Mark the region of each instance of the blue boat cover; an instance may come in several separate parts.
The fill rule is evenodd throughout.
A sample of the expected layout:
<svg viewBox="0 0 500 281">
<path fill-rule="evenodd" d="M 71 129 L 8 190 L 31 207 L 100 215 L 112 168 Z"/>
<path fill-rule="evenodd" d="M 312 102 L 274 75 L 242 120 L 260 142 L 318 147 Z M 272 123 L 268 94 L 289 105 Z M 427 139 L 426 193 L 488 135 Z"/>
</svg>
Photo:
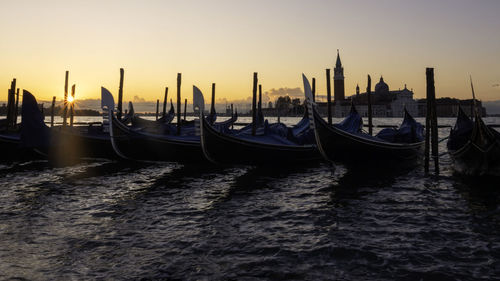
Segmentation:
<svg viewBox="0 0 500 281">
<path fill-rule="evenodd" d="M 450 131 L 450 135 L 447 144 L 447 148 L 450 150 L 456 150 L 464 146 L 469 140 L 471 136 L 473 131 L 474 123 L 465 113 L 460 106 L 455 125 Z"/>
<path fill-rule="evenodd" d="M 375 141 L 393 143 L 413 143 L 423 141 L 423 126 L 419 123 L 405 110 L 405 116 L 402 123 L 398 129 L 392 128 L 386 128 L 380 131 L 377 135 L 373 136 L 367 134 L 362 131 L 363 122 L 361 117 L 353 105 L 352 104 L 350 113 L 342 122 L 332 125 L 335 127 L 356 136 Z"/>
<path fill-rule="evenodd" d="M 386 128 L 381 130 L 376 136 L 376 137 L 391 143 L 413 143 L 423 141 L 423 126 L 419 123 L 405 110 L 405 115 L 404 119 L 402 123 L 398 129 L 392 128 Z"/>
<path fill-rule="evenodd" d="M 282 123 L 275 123 L 269 124 L 268 120 L 264 120 L 263 124 L 257 125 L 255 137 L 251 134 L 252 128 L 252 123 L 239 130 L 227 130 L 222 132 L 244 140 L 260 143 L 278 145 L 292 145 L 296 146 L 298 145 L 315 144 L 314 133 L 310 128 L 309 119 L 304 117 L 299 123 L 292 127 L 288 127 Z M 256 123 L 261 123 L 258 119 Z"/>
<path fill-rule="evenodd" d="M 342 122 L 332 125 L 342 130 L 353 134 L 360 133 L 362 130 L 363 122 L 361 117 L 355 108 L 354 105 L 351 105 L 351 109 L 349 114 Z"/>
</svg>

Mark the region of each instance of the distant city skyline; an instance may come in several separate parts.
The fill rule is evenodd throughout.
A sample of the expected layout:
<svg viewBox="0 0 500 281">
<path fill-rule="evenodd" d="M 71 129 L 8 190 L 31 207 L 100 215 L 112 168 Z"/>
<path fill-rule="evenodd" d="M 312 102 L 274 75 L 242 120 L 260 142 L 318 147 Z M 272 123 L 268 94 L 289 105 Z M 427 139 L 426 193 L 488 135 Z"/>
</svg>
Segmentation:
<svg viewBox="0 0 500 281">
<path fill-rule="evenodd" d="M 301 72 L 317 79 L 317 93 L 326 93 L 325 69 L 330 67 L 332 74 L 338 48 L 344 69 L 346 96 L 354 94 L 356 85 L 365 90 L 367 73 L 376 81 L 382 76 L 392 89 L 403 88 L 405 84 L 415 92 L 415 98 L 425 98 L 425 67 L 435 67 L 436 95 L 440 97 L 470 98 L 469 74 L 473 77 L 477 97 L 484 101 L 500 100 L 500 39 L 497 35 L 500 24 L 500 1 L 469 1 L 463 0 L 415 1 L 224 1 L 36 1 L 5 1 L 0 4 L 0 34 L 3 39 L 0 44 L 0 86 L 7 90 L 12 78 L 17 78 L 19 88 L 31 91 L 39 100 L 50 100 L 53 95 L 62 100 L 65 70 L 69 70 L 70 85 L 76 84 L 76 99 L 100 99 L 100 87 L 104 86 L 117 96 L 120 66 L 125 69 L 124 100 L 133 100 L 135 96 L 150 102 L 163 98 L 164 88 L 168 85 L 170 97 L 175 94 L 177 73 L 182 73 L 182 97 L 191 101 L 193 83 L 209 96 L 211 83 L 216 83 L 217 97 L 229 101 L 243 101 L 250 98 L 252 90 L 252 73 L 259 72 L 259 80 L 265 92 L 302 88 Z"/>
</svg>

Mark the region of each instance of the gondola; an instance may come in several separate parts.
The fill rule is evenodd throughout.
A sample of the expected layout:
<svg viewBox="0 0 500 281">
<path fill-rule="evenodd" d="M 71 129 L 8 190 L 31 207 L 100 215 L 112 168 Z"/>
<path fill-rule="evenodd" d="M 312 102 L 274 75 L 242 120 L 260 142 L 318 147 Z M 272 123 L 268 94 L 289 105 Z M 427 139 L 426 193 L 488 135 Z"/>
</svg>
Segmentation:
<svg viewBox="0 0 500 281">
<path fill-rule="evenodd" d="M 23 147 L 29 148 L 37 152 L 40 156 L 48 158 L 54 163 L 68 164 L 83 158 L 112 158 L 116 157 L 113 151 L 108 133 L 104 125 L 74 126 L 59 126 L 50 128 L 45 124 L 43 115 L 39 109 L 35 97 L 25 89 L 23 92 L 22 121 L 20 138 Z"/>
<path fill-rule="evenodd" d="M 171 102 L 171 107 L 169 111 L 165 115 L 161 117 L 157 120 L 151 120 L 145 119 L 135 114 L 134 108 L 132 102 L 129 102 L 129 109 L 127 115 L 123 118 L 122 118 L 121 122 L 127 125 L 137 128 L 142 128 L 145 130 L 152 132 L 157 132 L 162 130 L 164 126 L 169 124 L 174 120 L 175 114 L 174 108 Z"/>
<path fill-rule="evenodd" d="M 151 133 L 140 128 L 129 127 L 119 121 L 113 111 L 114 105 L 114 99 L 110 92 L 102 87 L 102 100 L 106 102 L 103 110 L 108 112 L 110 121 L 110 133 L 112 146 L 117 155 L 124 159 L 148 161 L 164 161 L 187 162 L 207 162 L 203 156 L 200 143 L 200 136 L 196 132 L 195 121 L 190 121 L 186 122 L 181 125 L 181 134 L 176 133 L 177 128 L 173 124 L 168 127 L 161 133 Z M 220 124 L 215 123 L 215 125 L 224 128 L 228 127 L 236 120 L 234 115 L 229 122 L 224 122 Z"/>
<path fill-rule="evenodd" d="M 356 110 L 354 105 L 352 105 L 350 114 L 339 124 L 330 125 L 319 115 L 313 101 L 311 89 L 309 82 L 303 74 L 303 79 L 306 99 L 310 121 L 314 129 L 316 142 L 319 150 L 324 158 L 332 162 L 339 161 L 351 166 L 369 165 L 373 168 L 381 168 L 386 169 L 391 166 L 380 166 L 379 163 L 406 164 L 411 165 L 415 164 L 420 157 L 424 144 L 423 137 L 423 129 L 422 125 L 415 121 L 405 108 L 404 119 L 399 129 L 388 128 L 383 130 L 376 136 L 372 136 L 361 131 L 362 127 L 362 119 Z"/>
<path fill-rule="evenodd" d="M 18 130 L 8 130 L 7 125 L 6 119 L 1 119 L 0 122 L 0 160 L 10 160 L 14 158 L 18 155 L 20 148 L 20 136 Z"/>
<path fill-rule="evenodd" d="M 263 126 L 259 128 L 256 135 L 252 135 L 247 129 L 232 131 L 218 129 L 209 123 L 204 117 L 204 97 L 200 90 L 195 86 L 193 86 L 193 98 L 195 110 L 199 112 L 201 121 L 200 130 L 203 153 L 207 159 L 214 163 L 223 164 L 249 164 L 253 165 L 272 164 L 278 163 L 284 165 L 294 164 L 302 162 L 317 161 L 321 158 L 314 144 L 299 144 L 299 141 L 287 138 L 287 134 L 292 132 L 282 124 L 276 124 L 270 125 L 265 122 Z"/>
<path fill-rule="evenodd" d="M 460 107 L 455 125 L 451 130 L 447 144 L 448 151 L 453 161 L 453 167 L 456 173 L 468 176 L 500 176 L 500 133 L 494 129 L 485 125 L 481 117 L 476 112 L 474 121 L 469 118 Z"/>
<path fill-rule="evenodd" d="M 0 130 L 0 161 L 5 161 L 25 160 L 34 159 L 38 158 L 36 153 L 30 149 L 22 146 L 21 142 L 21 138 L 19 130 Z"/>
</svg>

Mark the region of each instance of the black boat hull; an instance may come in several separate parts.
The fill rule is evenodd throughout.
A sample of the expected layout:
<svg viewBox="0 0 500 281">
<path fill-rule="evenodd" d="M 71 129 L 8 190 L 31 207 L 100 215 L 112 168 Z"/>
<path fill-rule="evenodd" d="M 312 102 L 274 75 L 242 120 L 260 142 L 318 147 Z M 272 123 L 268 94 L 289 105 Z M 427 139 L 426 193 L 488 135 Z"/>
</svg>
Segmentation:
<svg viewBox="0 0 500 281">
<path fill-rule="evenodd" d="M 370 165 L 374 168 L 383 167 L 372 164 L 384 163 L 383 169 L 388 169 L 387 163 L 410 165 L 417 164 L 422 154 L 424 142 L 414 143 L 410 144 L 381 142 L 368 139 L 348 133 L 330 125 L 318 115 L 315 109 L 313 109 L 314 126 L 317 145 L 324 158 L 333 162 L 339 161 L 349 165 L 353 165 L 357 166 L 364 165 Z"/>
<path fill-rule="evenodd" d="M 73 160 L 83 158 L 105 158 L 110 159 L 117 158 L 117 156 L 114 152 L 109 134 L 100 130 L 95 130 L 95 132 L 88 132 L 88 127 L 55 127 L 51 129 L 51 136 L 50 147 L 45 152 L 51 160 Z"/>
<path fill-rule="evenodd" d="M 0 160 L 10 161 L 17 160 L 26 160 L 35 159 L 39 158 L 37 153 L 35 153 L 31 148 L 22 147 L 20 139 L 19 133 L 7 133 L 3 132 L 5 133 L 0 133 Z"/>
<path fill-rule="evenodd" d="M 456 173 L 467 176 L 500 176 L 500 133 L 497 132 L 492 128 L 487 127 L 477 115 L 474 124 L 473 132 L 469 140 L 461 147 L 455 150 L 449 149 L 449 153 L 453 161 L 453 168 Z M 453 137 L 453 134 L 450 134 L 450 142 Z"/>
<path fill-rule="evenodd" d="M 115 115 L 111 113 L 111 137 L 113 149 L 121 158 L 133 160 L 151 161 L 194 162 L 207 162 L 203 156 L 200 143 L 199 141 L 187 141 L 177 140 L 166 135 L 155 135 L 143 132 L 136 131 L 128 127 L 117 120 Z"/>
<path fill-rule="evenodd" d="M 304 162 L 308 162 L 321 160 L 321 157 L 315 145 L 296 146 L 284 145 L 277 145 L 253 142 L 222 133 L 216 130 L 203 118 L 201 130 L 203 153 L 209 160 L 215 163 L 226 164 L 248 164 L 253 165 L 272 164 L 289 165 Z"/>
</svg>

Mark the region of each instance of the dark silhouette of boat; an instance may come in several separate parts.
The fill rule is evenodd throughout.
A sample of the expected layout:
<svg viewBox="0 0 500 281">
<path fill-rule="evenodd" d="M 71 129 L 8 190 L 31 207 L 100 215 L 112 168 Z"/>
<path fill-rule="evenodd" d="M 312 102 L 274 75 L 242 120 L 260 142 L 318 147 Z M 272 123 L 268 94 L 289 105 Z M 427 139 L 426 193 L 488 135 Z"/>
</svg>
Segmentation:
<svg viewBox="0 0 500 281">
<path fill-rule="evenodd" d="M 22 146 L 21 141 L 21 137 L 19 128 L 12 129 L 8 129 L 7 127 L 0 125 L 0 161 L 7 160 L 7 161 L 18 160 L 24 160 L 29 159 L 36 158 L 37 154 L 29 148 Z M 17 128 L 21 126 L 21 124 L 17 124 Z M 0 123 L 5 120 L 6 119 L 0 120 Z"/>
<path fill-rule="evenodd" d="M 313 101 L 311 89 L 309 82 L 303 74 L 304 86 L 310 121 L 314 129 L 316 142 L 319 150 L 325 159 L 332 161 L 339 161 L 351 166 L 369 165 L 373 168 L 379 167 L 387 170 L 387 165 L 381 166 L 372 164 L 387 163 L 413 165 L 417 163 L 424 145 L 423 136 L 423 127 L 405 110 L 404 119 L 401 125 L 398 129 L 390 128 L 383 129 L 375 136 L 362 132 L 362 119 L 352 104 L 350 113 L 343 121 L 338 124 L 330 125 L 319 115 Z"/>
<path fill-rule="evenodd" d="M 301 143 L 299 139 L 304 135 L 303 141 L 306 136 L 305 132 L 309 127 L 308 122 L 300 122 L 298 127 L 288 128 L 283 124 L 279 123 L 269 125 L 266 120 L 263 125 L 258 128 L 255 135 L 251 134 L 251 124 L 240 130 L 231 130 L 222 128 L 218 128 L 209 123 L 204 116 L 204 97 L 200 90 L 195 86 L 193 86 L 193 98 L 195 109 L 200 115 L 201 124 L 200 128 L 201 138 L 201 144 L 205 157 L 212 162 L 216 163 L 231 164 L 267 164 L 278 163 L 284 165 L 293 164 L 321 159 L 319 154 L 314 144 Z M 294 128 L 297 134 L 293 136 Z M 261 118 L 257 118 L 259 123 Z M 299 133 L 304 133 L 300 137 Z"/>
<path fill-rule="evenodd" d="M 104 124 L 83 126 L 58 126 L 49 128 L 44 121 L 44 117 L 38 107 L 37 101 L 32 94 L 25 90 L 23 92 L 22 117 L 22 123 L 20 131 L 20 140 L 23 147 L 29 148 L 35 151 L 42 156 L 50 159 L 53 163 L 60 164 L 69 164 L 82 158 L 112 158 L 116 157 L 113 151 L 107 129 Z"/>
<path fill-rule="evenodd" d="M 132 127 L 127 126 L 118 120 L 112 109 L 114 108 L 114 103 L 113 96 L 104 88 L 102 88 L 102 99 L 105 105 L 102 109 L 108 112 L 110 121 L 110 131 L 111 141 L 113 149 L 121 158 L 133 160 L 154 161 L 196 162 L 206 162 L 201 149 L 200 136 L 197 134 L 196 121 L 189 121 L 181 123 L 180 134 L 178 134 L 176 125 L 172 124 L 167 124 L 162 132 L 151 132 L 142 128 Z M 214 125 L 224 129 L 236 121 L 236 115 L 227 121 L 219 123 L 214 123 Z M 209 119 L 215 121 L 215 115 Z"/>
<path fill-rule="evenodd" d="M 476 112 L 474 121 L 469 118 L 460 107 L 455 125 L 451 130 L 447 144 L 448 151 L 453 161 L 453 168 L 459 174 L 470 176 L 481 176 L 485 175 L 492 176 L 500 176 L 500 133 L 485 124 L 481 117 Z"/>
<path fill-rule="evenodd" d="M 163 116 L 162 116 L 156 120 L 151 120 L 145 119 L 139 116 L 135 113 L 134 108 L 132 102 L 129 102 L 129 108 L 126 116 L 123 117 L 120 121 L 125 124 L 137 128 L 142 128 L 150 132 L 158 132 L 164 129 L 163 127 L 171 123 L 175 117 L 175 112 L 173 104 L 171 102 L 171 107 L 169 111 Z"/>
</svg>

